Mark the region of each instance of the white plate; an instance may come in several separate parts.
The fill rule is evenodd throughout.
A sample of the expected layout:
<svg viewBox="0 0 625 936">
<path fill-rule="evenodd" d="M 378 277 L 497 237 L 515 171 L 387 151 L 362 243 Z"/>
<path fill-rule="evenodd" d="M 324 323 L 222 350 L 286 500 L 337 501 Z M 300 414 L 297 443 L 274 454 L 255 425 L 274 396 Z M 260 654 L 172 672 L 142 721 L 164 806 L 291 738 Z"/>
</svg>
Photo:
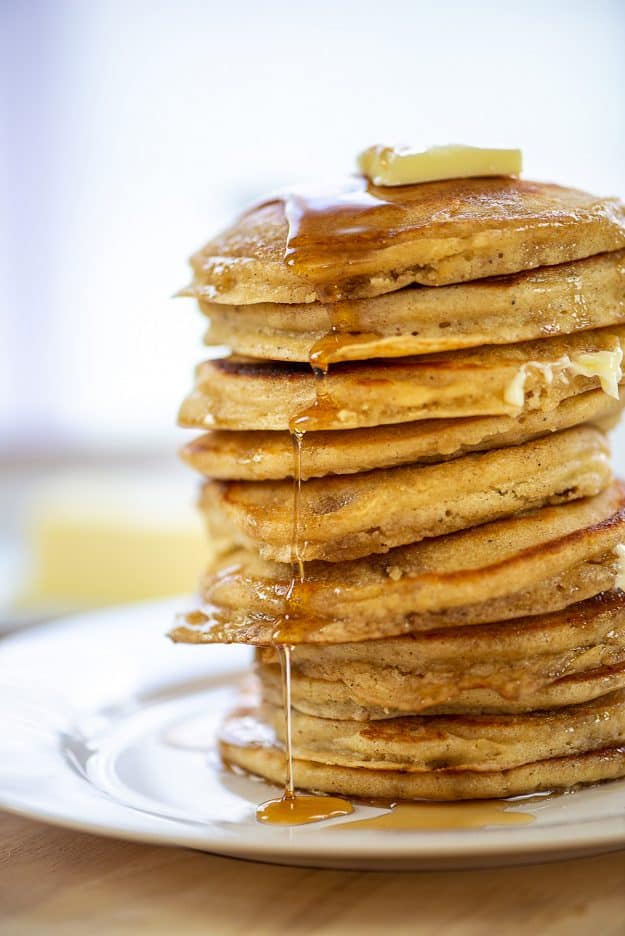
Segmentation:
<svg viewBox="0 0 625 936">
<path fill-rule="evenodd" d="M 148 842 L 187 846 L 237 857 L 300 865 L 379 869 L 402 868 L 468 867 L 534 862 L 618 849 L 625 846 L 625 782 L 619 781 L 531 804 L 536 820 L 530 825 L 442 831 L 398 831 L 328 827 L 345 819 L 304 827 L 263 827 L 255 821 L 255 805 L 277 794 L 270 785 L 223 771 L 213 748 L 215 727 L 235 697 L 237 681 L 250 660 L 247 648 L 174 646 L 163 636 L 182 600 L 132 606 L 77 616 L 4 639 L 0 644 L 0 806 L 25 815 L 85 831 Z M 353 818 L 376 816 L 381 810 L 358 805 Z"/>
</svg>

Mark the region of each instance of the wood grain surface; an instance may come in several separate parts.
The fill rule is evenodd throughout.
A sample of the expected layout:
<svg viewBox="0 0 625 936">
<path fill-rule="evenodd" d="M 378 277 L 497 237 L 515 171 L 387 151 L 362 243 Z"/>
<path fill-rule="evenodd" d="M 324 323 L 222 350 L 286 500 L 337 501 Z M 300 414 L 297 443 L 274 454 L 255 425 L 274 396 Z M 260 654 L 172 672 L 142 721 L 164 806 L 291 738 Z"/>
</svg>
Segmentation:
<svg viewBox="0 0 625 936">
<path fill-rule="evenodd" d="M 625 852 L 572 861 L 526 867 L 474 871 L 377 873 L 288 868 L 234 860 L 192 851 L 128 843 L 60 829 L 0 813 L 0 933 L 4 936 L 31 934 L 200 934 L 358 934 L 467 936 L 511 934 L 622 936 L 625 932 Z"/>
</svg>

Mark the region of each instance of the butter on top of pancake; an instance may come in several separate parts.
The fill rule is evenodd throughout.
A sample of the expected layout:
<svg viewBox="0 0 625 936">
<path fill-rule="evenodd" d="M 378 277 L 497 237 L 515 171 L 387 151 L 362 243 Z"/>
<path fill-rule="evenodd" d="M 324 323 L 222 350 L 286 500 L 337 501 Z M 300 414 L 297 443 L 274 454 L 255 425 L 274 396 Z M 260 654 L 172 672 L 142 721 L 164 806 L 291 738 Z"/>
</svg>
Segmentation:
<svg viewBox="0 0 625 936">
<path fill-rule="evenodd" d="M 392 186 L 405 185 L 456 178 L 520 175 L 522 168 L 522 155 L 520 149 L 485 148 L 458 144 L 435 146 L 421 150 L 405 145 L 386 146 L 379 144 L 367 148 L 358 155 L 357 163 L 361 173 L 377 186 Z"/>
</svg>

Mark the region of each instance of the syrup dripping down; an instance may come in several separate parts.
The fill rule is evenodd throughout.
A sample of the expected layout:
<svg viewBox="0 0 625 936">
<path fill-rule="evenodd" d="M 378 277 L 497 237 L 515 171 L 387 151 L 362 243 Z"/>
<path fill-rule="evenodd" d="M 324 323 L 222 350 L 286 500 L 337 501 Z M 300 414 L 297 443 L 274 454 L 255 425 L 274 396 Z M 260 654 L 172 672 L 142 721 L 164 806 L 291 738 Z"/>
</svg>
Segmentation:
<svg viewBox="0 0 625 936">
<path fill-rule="evenodd" d="M 262 823 L 273 824 L 301 825 L 347 815 L 354 810 L 350 802 L 339 798 L 328 796 L 296 793 L 295 789 L 293 763 L 292 734 L 291 679 L 291 647 L 283 644 L 279 649 L 282 677 L 284 715 L 285 719 L 285 766 L 286 770 L 284 791 L 281 797 L 264 803 L 257 810 L 257 820 Z"/>
<path fill-rule="evenodd" d="M 297 414 L 291 422 L 290 429 L 293 448 L 293 516 L 291 546 L 291 580 L 285 597 L 286 613 L 274 632 L 274 646 L 279 654 L 282 680 L 282 700 L 285 722 L 285 783 L 283 795 L 279 798 L 267 801 L 257 808 L 256 817 L 259 822 L 269 824 L 292 825 L 306 824 L 349 814 L 354 810 L 350 802 L 337 797 L 297 793 L 295 789 L 293 754 L 291 670 L 292 647 L 284 641 L 288 634 L 297 583 L 303 584 L 305 579 L 305 567 L 302 555 L 301 502 L 302 454 L 307 416 L 305 412 Z M 323 373 L 315 370 L 318 379 L 322 379 Z"/>
</svg>

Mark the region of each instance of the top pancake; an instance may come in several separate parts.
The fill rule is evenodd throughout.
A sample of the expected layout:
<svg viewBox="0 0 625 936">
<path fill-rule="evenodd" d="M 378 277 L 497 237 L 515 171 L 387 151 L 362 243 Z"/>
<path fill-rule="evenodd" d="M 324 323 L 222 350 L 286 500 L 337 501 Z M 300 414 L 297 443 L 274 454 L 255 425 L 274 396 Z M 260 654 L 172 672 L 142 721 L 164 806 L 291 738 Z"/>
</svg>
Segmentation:
<svg viewBox="0 0 625 936">
<path fill-rule="evenodd" d="M 615 199 L 601 199 L 587 193 L 550 184 L 503 177 L 447 180 L 391 189 L 366 188 L 360 176 L 340 182 L 332 191 L 285 194 L 252 208 L 191 258 L 195 281 L 186 294 L 228 304 L 264 302 L 306 303 L 325 298 L 331 283 L 333 298 L 363 298 L 393 291 L 410 284 L 443 285 L 510 273 L 566 262 L 625 247 L 625 208 Z"/>
<path fill-rule="evenodd" d="M 625 251 L 617 251 L 578 261 L 511 275 L 434 288 L 412 286 L 382 296 L 339 303 L 278 304 L 265 302 L 246 306 L 200 302 L 201 311 L 211 319 L 206 344 L 227 345 L 238 354 L 264 359 L 311 362 L 318 367 L 341 361 L 433 353 L 488 344 L 507 344 L 616 324 L 625 320 Z"/>
</svg>

